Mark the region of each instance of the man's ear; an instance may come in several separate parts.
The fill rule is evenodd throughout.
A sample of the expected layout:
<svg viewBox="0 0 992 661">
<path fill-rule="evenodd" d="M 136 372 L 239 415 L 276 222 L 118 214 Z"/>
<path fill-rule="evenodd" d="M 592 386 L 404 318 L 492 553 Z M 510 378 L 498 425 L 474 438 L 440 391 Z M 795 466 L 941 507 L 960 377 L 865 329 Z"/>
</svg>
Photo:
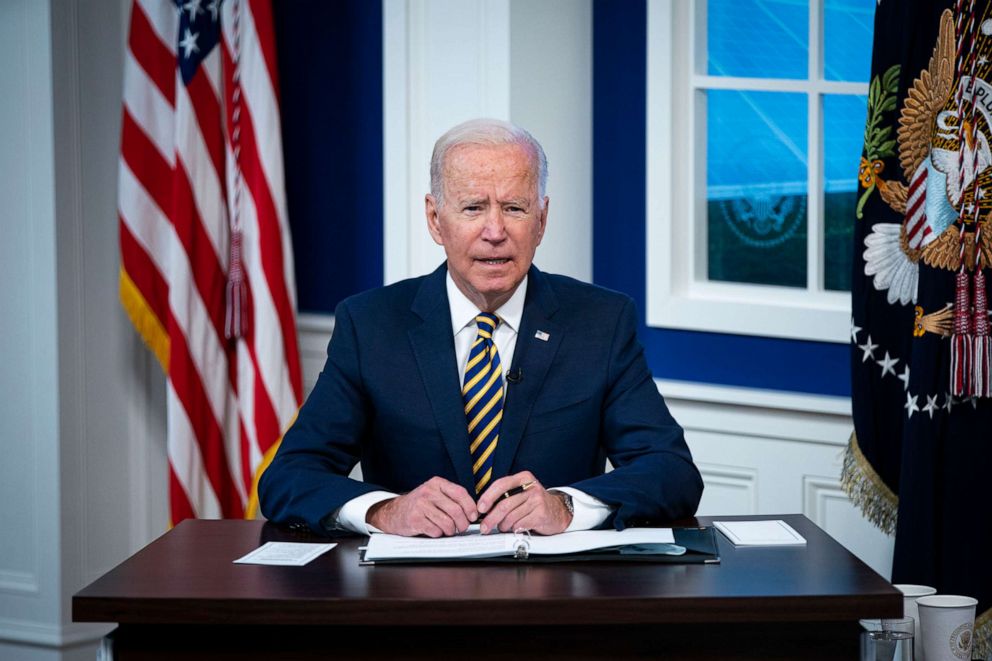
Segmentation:
<svg viewBox="0 0 992 661">
<path fill-rule="evenodd" d="M 436 244 L 444 246 L 443 237 L 441 231 L 439 214 L 438 213 L 437 202 L 431 193 L 425 196 L 425 214 L 429 232 Z"/>
<path fill-rule="evenodd" d="M 549 197 L 545 196 L 543 206 L 540 217 L 540 228 L 538 234 L 538 239 L 537 244 L 540 245 L 544 235 L 546 228 L 550 202 Z"/>
</svg>

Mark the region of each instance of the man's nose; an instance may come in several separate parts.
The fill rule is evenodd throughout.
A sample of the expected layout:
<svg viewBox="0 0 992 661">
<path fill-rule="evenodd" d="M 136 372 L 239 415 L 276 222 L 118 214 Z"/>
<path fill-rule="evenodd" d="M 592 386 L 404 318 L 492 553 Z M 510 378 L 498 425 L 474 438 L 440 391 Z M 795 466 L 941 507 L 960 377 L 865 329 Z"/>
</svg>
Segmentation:
<svg viewBox="0 0 992 661">
<path fill-rule="evenodd" d="M 502 209 L 497 206 L 493 206 L 487 214 L 483 231 L 482 238 L 488 241 L 500 241 L 506 238 L 506 227 Z"/>
</svg>

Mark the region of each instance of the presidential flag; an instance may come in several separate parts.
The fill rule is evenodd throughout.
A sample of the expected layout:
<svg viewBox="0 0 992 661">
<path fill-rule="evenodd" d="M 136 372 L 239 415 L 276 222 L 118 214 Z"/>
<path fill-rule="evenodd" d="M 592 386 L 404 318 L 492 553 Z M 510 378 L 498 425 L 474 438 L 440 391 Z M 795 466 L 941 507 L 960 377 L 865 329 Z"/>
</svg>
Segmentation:
<svg viewBox="0 0 992 661">
<path fill-rule="evenodd" d="M 974 632 L 966 627 L 953 633 L 961 655 L 973 641 L 975 658 L 992 655 L 992 535 L 985 482 L 992 473 L 992 346 L 989 341 L 989 309 L 986 291 L 992 271 L 992 225 L 992 9 L 989 0 L 909 3 L 881 0 L 876 13 L 874 46 L 854 236 L 851 349 L 854 432 L 846 452 L 842 484 L 869 519 L 896 538 L 892 582 L 931 585 L 941 593 L 968 595 L 979 599 Z"/>
<path fill-rule="evenodd" d="M 273 18 L 268 0 L 134 0 L 125 60 L 122 137 L 119 173 L 120 299 L 129 317 L 166 372 L 170 516 L 173 524 L 190 517 L 252 517 L 257 509 L 255 483 L 301 403 L 302 390 L 295 324 L 295 285 L 285 197 Z"/>
</svg>

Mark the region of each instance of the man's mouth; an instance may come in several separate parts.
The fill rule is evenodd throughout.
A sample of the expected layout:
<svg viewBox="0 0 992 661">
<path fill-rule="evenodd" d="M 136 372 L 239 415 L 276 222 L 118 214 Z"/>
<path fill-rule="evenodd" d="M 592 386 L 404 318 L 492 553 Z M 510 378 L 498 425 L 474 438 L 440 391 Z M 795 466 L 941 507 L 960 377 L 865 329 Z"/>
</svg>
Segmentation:
<svg viewBox="0 0 992 661">
<path fill-rule="evenodd" d="M 491 265 L 501 265 L 506 263 L 510 261 L 509 258 L 505 258 L 483 259 L 485 258 L 477 260 L 486 264 Z"/>
</svg>

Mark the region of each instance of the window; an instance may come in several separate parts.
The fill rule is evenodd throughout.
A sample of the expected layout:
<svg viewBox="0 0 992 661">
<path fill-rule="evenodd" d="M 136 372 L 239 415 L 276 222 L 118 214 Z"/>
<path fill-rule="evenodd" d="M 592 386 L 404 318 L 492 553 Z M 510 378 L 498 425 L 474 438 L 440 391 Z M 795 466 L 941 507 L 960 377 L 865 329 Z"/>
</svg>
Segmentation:
<svg viewBox="0 0 992 661">
<path fill-rule="evenodd" d="M 875 0 L 670 0 L 648 4 L 648 325 L 840 342 L 848 338 L 852 230 L 857 202 L 857 173 L 865 121 Z"/>
</svg>

